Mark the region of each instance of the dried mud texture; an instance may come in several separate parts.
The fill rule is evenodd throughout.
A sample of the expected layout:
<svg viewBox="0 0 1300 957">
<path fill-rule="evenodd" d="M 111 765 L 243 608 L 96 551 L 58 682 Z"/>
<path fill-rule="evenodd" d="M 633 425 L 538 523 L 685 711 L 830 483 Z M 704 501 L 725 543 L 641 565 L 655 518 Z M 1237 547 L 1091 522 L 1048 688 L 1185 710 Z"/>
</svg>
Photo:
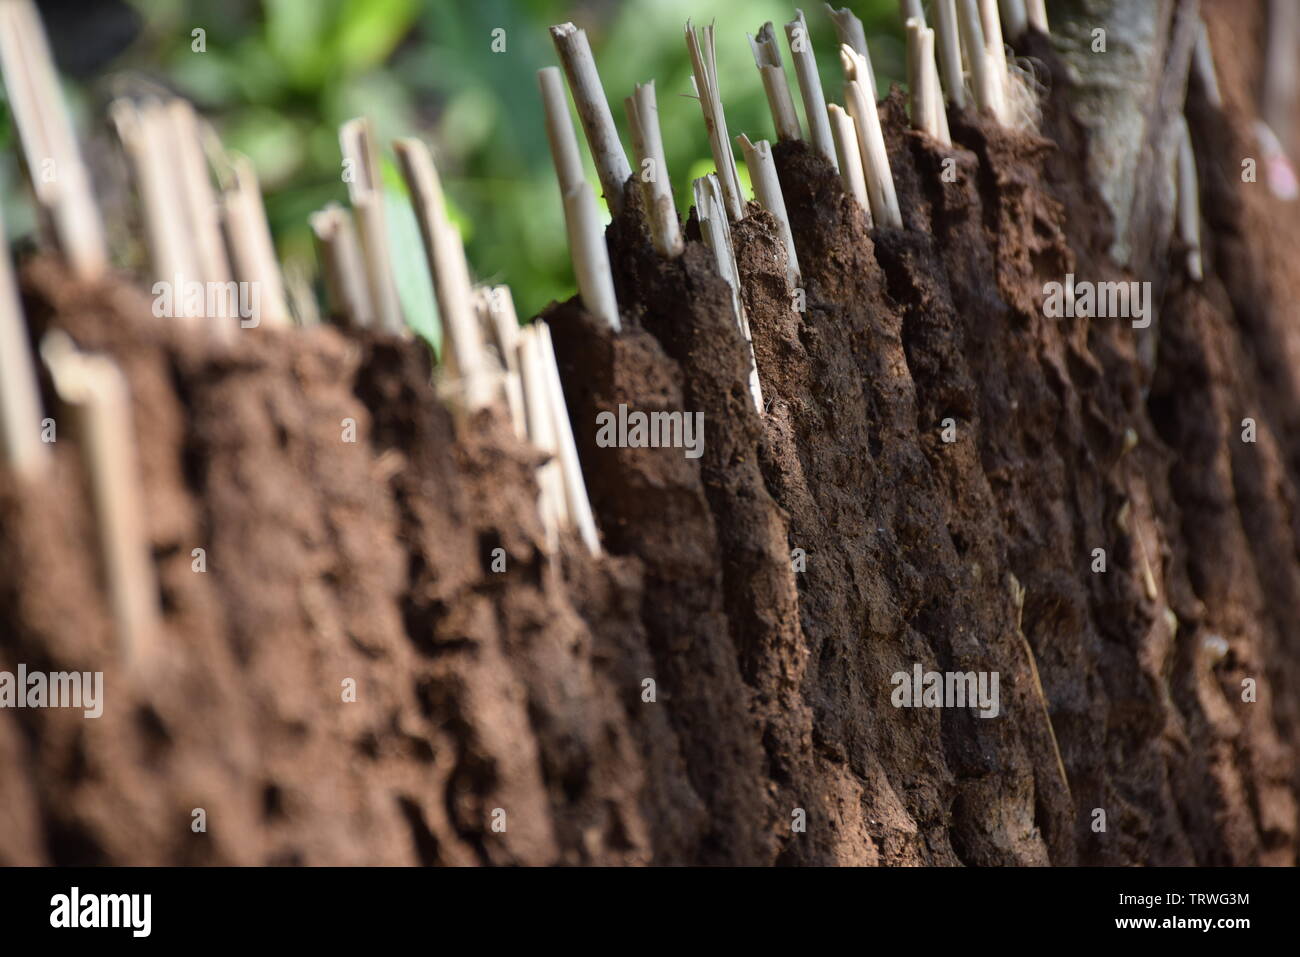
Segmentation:
<svg viewBox="0 0 1300 957">
<path fill-rule="evenodd" d="M 653 855 L 640 803 L 647 771 L 629 731 L 610 635 L 637 632 L 620 597 L 639 589 L 638 570 L 614 563 L 583 569 L 604 633 L 593 633 L 568 598 L 561 565 L 541 556 L 532 469 L 537 457 L 488 414 L 456 441 L 449 416 L 434 398 L 426 355 L 419 344 L 376 339 L 348 340 L 325 328 L 288 336 L 261 330 L 242 332 L 234 349 L 220 356 L 150 315 L 148 300 L 121 286 L 78 288 L 46 261 L 27 270 L 25 293 L 35 333 L 57 324 L 85 348 L 117 357 L 131 381 L 152 547 L 161 582 L 164 626 L 157 653 L 128 674 L 114 650 L 77 445 L 62 429 L 49 479 L 21 486 L 6 474 L 0 494 L 0 668 L 104 670 L 106 708 L 98 721 L 62 709 L 0 712 L 0 742 L 6 761 L 0 858 L 8 863 L 411 864 L 645 862 Z M 206 549 L 206 573 L 192 571 L 192 548 Z M 505 549 L 506 571 L 492 571 L 495 548 Z M 206 832 L 191 830 L 197 808 L 206 813 Z M 506 811 L 505 831 L 493 830 L 497 807 Z M 348 679 L 355 682 L 355 702 L 343 701 Z M 354 421 L 356 442 L 342 440 Z"/>
<path fill-rule="evenodd" d="M 63 427 L 49 478 L 32 487 L 0 473 L 0 669 L 104 669 L 108 696 L 102 720 L 54 710 L 0 712 L 0 857 L 10 863 L 1295 864 L 1297 837 L 1300 573 L 1300 393 L 1294 271 L 1300 222 L 1236 172 L 1254 146 L 1246 74 L 1220 69 L 1229 110 L 1212 109 L 1194 84 L 1187 103 L 1207 218 L 1206 281 L 1188 283 L 1176 244 L 1158 276 L 1127 276 L 1108 257 L 1112 228 L 1087 171 L 1088 140 L 1069 112 L 1069 80 L 1043 37 L 1024 48 L 1048 91 L 1039 130 L 1015 132 L 954 114 L 950 151 L 909 130 L 898 91 L 880 107 L 905 226 L 872 230 L 829 166 L 799 142 L 777 145 L 776 161 L 803 274 L 792 290 L 772 217 L 752 203 L 733 231 L 765 401 L 761 416 L 747 391 L 748 352 L 694 221 L 678 259 L 653 253 L 636 193 L 607 234 L 624 329 L 615 335 L 571 300 L 546 310 L 605 555 L 594 559 L 567 539 L 554 559 L 541 553 L 534 452 L 514 439 L 495 409 L 457 426 L 434 396 L 426 353 L 416 344 L 323 330 L 245 335 L 225 354 L 148 315 L 148 300 L 118 285 L 77 288 L 43 260 L 25 270 L 25 297 L 35 336 L 54 325 L 120 360 L 129 377 L 166 625 L 156 653 L 137 674 L 118 665 L 75 433 Z M 1070 273 L 1082 281 L 1152 281 L 1155 321 L 1046 317 L 1042 287 Z M 894 708 L 892 675 L 923 670 L 997 673 L 1000 710 Z M 598 445 L 597 415 L 629 411 L 703 414 L 704 452 Z M 1261 25 L 1225 3 L 1207 5 L 1216 50 L 1248 49 Z M 207 549 L 207 572 L 192 572 L 193 548 Z M 343 679 L 356 679 L 357 702 L 341 701 Z M 207 811 L 207 832 L 190 830 L 197 807 Z"/>
</svg>

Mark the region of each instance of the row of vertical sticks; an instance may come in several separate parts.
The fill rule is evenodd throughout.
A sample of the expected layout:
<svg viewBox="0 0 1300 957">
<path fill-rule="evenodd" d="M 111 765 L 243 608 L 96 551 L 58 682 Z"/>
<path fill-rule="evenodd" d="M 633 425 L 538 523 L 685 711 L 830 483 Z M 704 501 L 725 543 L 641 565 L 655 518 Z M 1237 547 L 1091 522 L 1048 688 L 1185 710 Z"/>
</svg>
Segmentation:
<svg viewBox="0 0 1300 957">
<path fill-rule="evenodd" d="M 1047 32 L 1043 0 L 1001 0 L 959 0 L 935 0 L 936 29 L 928 28 L 920 0 L 900 0 L 906 28 L 912 125 L 950 147 L 945 101 L 959 110 L 970 104 L 1006 125 L 1016 123 L 1016 81 L 1008 67 L 1001 23 L 1015 39 L 1031 28 Z M 836 169 L 872 224 L 898 228 L 902 221 L 878 113 L 875 78 L 861 21 L 849 10 L 825 5 L 838 36 L 844 75 L 844 107 L 826 102 L 807 24 L 802 11 L 784 26 L 812 147 Z M 638 174 L 633 177 L 584 31 L 567 22 L 550 29 L 607 204 L 614 215 L 621 213 L 630 179 L 639 185 L 652 241 L 659 255 L 671 258 L 682 253 L 683 241 L 665 161 L 653 81 L 639 85 L 624 102 Z M 684 32 L 692 66 L 692 87 L 702 112 L 716 171 L 693 182 L 693 196 L 702 235 L 730 289 L 734 319 L 750 350 L 750 394 L 760 415 L 764 404 L 731 236 L 731 225 L 747 215 L 719 89 L 713 25 L 695 28 L 688 21 Z M 589 312 L 619 330 L 619 311 L 594 193 L 585 179 L 559 69 L 551 67 L 539 70 L 539 83 L 581 301 Z M 769 140 L 752 141 L 744 134 L 737 137 L 758 203 L 775 217 L 785 247 L 790 288 L 800 285 L 799 262 Z M 804 138 L 771 22 L 749 39 L 779 141 Z"/>
<path fill-rule="evenodd" d="M 109 115 L 124 154 L 139 207 L 152 281 L 219 286 L 256 285 L 260 307 L 257 316 L 240 315 L 238 295 L 193 298 L 174 288 L 172 317 L 194 325 L 216 350 L 231 343 L 238 330 L 263 325 L 285 328 L 314 321 L 319 314 L 308 284 L 288 281 L 278 262 L 256 174 L 249 159 L 224 150 L 215 132 L 180 98 L 112 102 Z M 549 329 L 540 321 L 520 329 L 508 287 L 474 287 L 459 234 L 448 218 L 441 184 L 428 147 L 409 138 L 394 145 L 415 207 L 444 329 L 440 390 L 461 419 L 503 397 L 516 433 L 551 455 L 538 471 L 541 516 L 550 552 L 564 529 L 573 529 L 594 555 L 601 548 L 564 400 Z M 110 357 L 82 351 L 66 332 L 52 330 L 37 351 L 79 433 L 115 632 L 129 664 L 147 659 L 160 621 L 159 591 L 150 547 L 128 379 Z M 59 251 L 72 281 L 94 283 L 109 274 L 111 261 L 104 225 L 53 62 L 43 25 L 32 0 L 0 0 L 0 68 L 18 132 L 43 241 Z M 310 217 L 331 308 L 343 322 L 405 335 L 379 180 L 378 154 L 368 122 L 360 118 L 344 124 L 339 135 L 349 193 L 349 207 L 331 205 Z M 18 479 L 35 485 L 44 479 L 50 466 L 50 427 L 44 413 L 13 263 L 0 254 L 0 456 Z"/>
<path fill-rule="evenodd" d="M 599 545 L 547 327 L 539 321 L 520 329 L 507 287 L 475 288 L 460 237 L 448 217 L 440 179 L 426 144 L 407 138 L 394 144 L 420 227 L 443 329 L 441 390 L 454 409 L 467 415 L 503 398 L 517 433 L 552 455 L 539 469 L 540 513 L 551 546 L 564 528 L 575 528 L 593 554 Z M 254 167 L 248 159 L 225 151 L 214 131 L 181 99 L 113 102 L 109 113 L 132 175 L 154 280 L 256 284 L 260 308 L 256 325 L 285 326 L 315 318 L 315 301 L 303 282 L 287 282 L 277 259 Z M 83 354 L 67 336 L 55 334 L 40 347 L 61 399 L 80 411 L 115 620 L 126 643 L 140 646 L 157 621 L 157 591 L 146 538 L 135 445 L 131 430 L 128 383 L 109 358 Z M 78 280 L 95 280 L 107 271 L 110 259 L 101 218 L 33 0 L 0 0 L 0 60 L 41 222 Z M 392 262 L 376 144 L 368 122 L 358 118 L 339 132 L 349 206 L 331 205 L 310 217 L 332 310 L 342 322 L 406 333 Z M 803 15 L 786 26 L 813 145 L 838 169 L 865 210 L 883 225 L 902 225 L 875 107 L 875 82 L 861 24 L 848 10 L 832 11 L 846 73 L 846 107 L 827 110 Z M 692 184 L 701 232 L 730 288 L 734 319 L 751 352 L 750 390 L 760 414 L 763 403 L 729 226 L 746 215 L 719 90 L 712 26 L 685 30 L 694 79 L 717 171 Z M 541 70 L 541 91 L 580 294 L 586 308 L 617 331 L 620 321 L 596 197 L 585 179 L 558 69 Z M 9 258 L 0 256 L 0 426 L 6 458 L 20 475 L 40 475 L 49 450 L 37 436 L 41 402 Z M 551 30 L 610 209 L 619 213 L 631 173 L 584 32 L 567 23 Z M 625 102 L 636 159 L 657 172 L 639 179 L 656 249 L 672 257 L 684 248 L 660 137 L 654 82 L 640 85 Z M 1002 54 L 994 1 L 978 0 L 937 0 L 942 50 L 953 37 L 954 3 L 962 9 L 961 56 L 975 81 L 976 103 L 998 114 L 983 59 L 986 51 Z M 913 122 L 942 138 L 933 49 L 919 6 L 904 3 L 914 58 Z M 759 202 L 775 214 L 788 249 L 791 285 L 798 284 L 798 263 L 768 142 L 738 136 Z M 780 139 L 801 137 L 770 24 L 751 41 Z M 182 319 L 203 320 L 214 345 L 231 341 L 240 318 L 228 297 L 224 314 L 210 315 L 206 296 L 197 307 L 177 288 L 173 299 Z M 949 102 L 965 104 L 964 80 L 949 82 Z"/>
</svg>

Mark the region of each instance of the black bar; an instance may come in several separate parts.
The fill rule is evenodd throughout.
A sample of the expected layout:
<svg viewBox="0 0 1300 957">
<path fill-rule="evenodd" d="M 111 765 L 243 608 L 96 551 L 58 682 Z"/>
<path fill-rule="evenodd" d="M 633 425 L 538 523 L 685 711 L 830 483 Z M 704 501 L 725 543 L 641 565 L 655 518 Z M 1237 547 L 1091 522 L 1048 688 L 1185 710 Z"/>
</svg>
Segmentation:
<svg viewBox="0 0 1300 957">
<path fill-rule="evenodd" d="M 285 943 L 334 947 L 349 941 L 374 944 L 404 937 L 440 950 L 499 945 L 517 937 L 532 947 L 584 943 L 606 949 L 641 942 L 669 947 L 700 934 L 733 944 L 744 939 L 771 944 L 781 935 L 803 936 L 806 943 L 846 934 L 868 946 L 884 931 L 903 931 L 920 950 L 943 943 L 977 945 L 1023 931 L 1025 948 L 1100 940 L 1152 943 L 1199 938 L 1232 948 L 1260 933 L 1282 940 L 1295 928 L 1296 871 L 1288 869 L 1065 869 L 977 871 L 973 869 L 839 870 L 613 869 L 491 870 L 464 869 L 15 868 L 0 870 L 0 921 L 6 945 L 28 940 L 96 945 Z M 149 894 L 149 936 L 134 936 L 144 917 L 115 901 L 123 928 L 51 927 L 51 921 L 69 916 L 72 888 L 76 886 L 83 915 L 100 910 L 100 895 Z M 1245 920 L 1249 926 L 1188 927 L 1175 922 Z M 1152 927 L 1119 927 L 1118 920 L 1154 920 Z M 57 894 L 68 899 L 60 914 Z"/>
</svg>

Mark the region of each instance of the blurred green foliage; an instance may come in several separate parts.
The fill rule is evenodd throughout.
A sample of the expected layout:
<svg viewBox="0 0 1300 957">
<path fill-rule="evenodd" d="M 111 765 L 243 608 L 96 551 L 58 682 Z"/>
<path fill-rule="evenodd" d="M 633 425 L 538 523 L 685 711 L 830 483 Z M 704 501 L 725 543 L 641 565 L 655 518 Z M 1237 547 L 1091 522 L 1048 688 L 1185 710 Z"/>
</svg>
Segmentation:
<svg viewBox="0 0 1300 957">
<path fill-rule="evenodd" d="M 431 332 L 432 308 L 414 224 L 388 146 L 398 136 L 419 135 L 432 145 L 476 279 L 510 283 L 521 318 L 535 314 L 552 298 L 567 298 L 575 289 L 536 82 L 537 69 L 558 63 L 547 27 L 570 19 L 587 31 L 624 143 L 630 144 L 622 102 L 636 83 L 655 79 L 666 155 L 679 207 L 689 208 L 691 180 L 713 168 L 699 105 L 689 94 L 690 65 L 682 30 L 689 16 L 698 26 L 716 20 L 720 87 L 731 133 L 773 139 L 772 123 L 746 37 L 768 20 L 775 22 L 792 91 L 803 115 L 781 25 L 794 17 L 794 6 L 772 0 L 223 0 L 131 0 L 144 19 L 141 34 L 106 70 L 148 76 L 191 98 L 214 123 L 227 146 L 250 155 L 258 169 L 281 257 L 315 259 L 306 217 L 329 201 L 346 201 L 337 136 L 338 125 L 352 116 L 369 115 L 385 148 L 385 178 L 403 278 L 403 298 L 421 332 Z M 849 4 L 865 23 L 881 91 L 904 71 L 897 0 L 858 0 Z M 841 101 L 841 76 L 834 31 L 822 5 L 805 8 L 828 100 Z M 206 30 L 206 52 L 193 51 L 194 29 Z M 493 52 L 493 30 L 504 29 L 505 51 Z M 582 143 L 590 181 L 598 184 Z"/>
</svg>

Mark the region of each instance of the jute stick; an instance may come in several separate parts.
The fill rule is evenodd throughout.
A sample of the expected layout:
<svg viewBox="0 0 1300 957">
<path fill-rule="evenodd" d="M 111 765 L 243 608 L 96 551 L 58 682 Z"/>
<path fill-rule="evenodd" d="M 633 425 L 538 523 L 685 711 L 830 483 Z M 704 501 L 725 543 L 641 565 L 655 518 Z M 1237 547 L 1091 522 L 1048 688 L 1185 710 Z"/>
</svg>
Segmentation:
<svg viewBox="0 0 1300 957">
<path fill-rule="evenodd" d="M 255 170 L 248 157 L 238 154 L 230 154 L 232 181 L 223 194 L 223 226 L 237 281 L 258 284 L 260 313 L 255 324 L 266 322 L 274 326 L 292 325 L 279 266 Z"/>
<path fill-rule="evenodd" d="M 979 0 L 980 17 L 989 61 L 993 67 L 996 79 L 995 89 L 998 100 L 998 114 L 1006 123 L 1008 95 L 1007 91 L 1008 77 L 1008 69 L 997 0 Z"/>
<path fill-rule="evenodd" d="M 966 107 L 965 86 L 962 65 L 960 40 L 958 30 L 955 0 L 935 0 L 936 32 L 939 60 L 948 99 L 958 110 Z"/>
<path fill-rule="evenodd" d="M 350 202 L 356 211 L 356 228 L 371 291 L 371 297 L 382 329 L 393 334 L 405 334 L 407 330 L 394 275 L 377 148 L 369 121 L 363 117 L 347 121 L 340 128 L 340 145 L 343 158 L 348 162 L 351 174 L 347 182 Z"/>
<path fill-rule="evenodd" d="M 357 238 L 370 291 L 377 326 L 390 335 L 409 335 L 396 288 L 387 233 L 387 217 L 385 212 L 383 194 L 375 190 L 358 190 L 351 200 Z"/>
<path fill-rule="evenodd" d="M 1013 41 L 1019 40 L 1023 35 L 1028 25 L 1028 21 L 1025 0 L 1001 0 L 1000 4 L 1005 32 L 1008 38 Z"/>
<path fill-rule="evenodd" d="M 739 270 L 736 262 L 729 224 L 722 205 L 721 191 L 715 174 L 693 180 L 693 187 L 697 216 L 703 240 L 714 255 L 720 274 L 730 287 L 733 316 L 749 351 L 750 363 L 749 384 L 752 397 L 760 417 L 764 411 L 764 402 L 756 365 L 756 360 L 749 323 L 740 292 Z"/>
<path fill-rule="evenodd" d="M 871 62 L 863 25 L 860 19 L 847 7 L 837 9 L 826 3 L 825 8 L 836 30 L 839 43 L 848 45 L 861 56 L 874 77 L 874 72 L 871 68 Z"/>
<path fill-rule="evenodd" d="M 491 370 L 485 367 L 482 341 L 474 310 L 469 268 L 460 236 L 447 217 L 441 182 L 427 146 L 419 139 L 401 139 L 394 144 L 420 227 L 437 300 L 444 339 L 443 351 L 456 407 L 471 414 L 490 403 L 493 389 Z"/>
<path fill-rule="evenodd" d="M 750 141 L 746 135 L 742 134 L 737 137 L 737 142 L 741 145 L 757 198 L 761 205 L 770 212 L 777 221 L 787 253 L 787 281 L 792 290 L 800 285 L 800 271 L 792 233 L 769 141 L 761 140 L 756 144 Z"/>
<path fill-rule="evenodd" d="M 923 28 L 926 24 L 926 21 L 921 0 L 899 0 L 900 13 L 905 28 L 908 21 L 914 19 L 919 20 Z"/>
<path fill-rule="evenodd" d="M 489 329 L 503 368 L 503 390 L 516 436 L 521 439 L 525 438 L 527 433 L 526 417 L 518 357 L 519 323 L 509 286 L 499 285 L 494 287 L 479 289 L 477 301 L 480 317 Z"/>
<path fill-rule="evenodd" d="M 542 368 L 541 353 L 536 330 L 531 326 L 520 329 L 518 352 L 523 383 L 528 429 L 528 441 L 552 457 L 538 467 L 537 478 L 540 491 L 539 508 L 547 538 L 548 550 L 554 551 L 557 545 L 559 528 L 567 524 L 567 506 L 554 428 L 555 418 L 550 407 L 550 393 Z"/>
<path fill-rule="evenodd" d="M 184 282 L 201 278 L 195 265 L 190 233 L 179 193 L 168 135 L 169 131 L 163 108 L 155 101 L 138 105 L 119 99 L 110 105 L 110 114 L 129 165 L 141 205 L 153 279 L 169 283 L 181 282 L 180 287 L 173 290 L 173 303 L 177 315 L 184 315 L 186 301 Z"/>
<path fill-rule="evenodd" d="M 363 328 L 375 323 L 375 313 L 364 263 L 350 212 L 337 204 L 333 203 L 310 217 L 309 222 L 315 237 L 322 272 L 332 312 L 346 327 Z"/>
<path fill-rule="evenodd" d="M 536 324 L 542 371 L 549 391 L 549 406 L 551 410 L 568 513 L 590 553 L 595 557 L 602 553 L 598 534 L 564 396 L 549 328 L 544 321 Z"/>
<path fill-rule="evenodd" d="M 556 67 L 546 67 L 538 71 L 539 88 L 541 92 L 548 137 L 562 197 L 584 180 L 582 165 L 576 137 L 569 111 L 560 70 Z"/>
<path fill-rule="evenodd" d="M 49 459 L 48 448 L 40 438 L 41 404 L 22 307 L 8 251 L 7 235 L 0 217 L 0 241 L 4 247 L 0 254 L 0 447 L 6 463 L 20 476 L 33 479 L 45 469 Z"/>
<path fill-rule="evenodd" d="M 614 123 L 585 32 L 568 23 L 550 27 L 550 31 L 565 72 L 588 142 L 607 203 L 614 214 L 621 212 L 624 205 L 623 191 L 631 171 Z"/>
<path fill-rule="evenodd" d="M 934 53 L 936 40 L 935 30 L 927 27 L 929 54 L 926 60 L 926 68 L 929 75 L 929 85 L 933 98 L 939 142 L 948 147 L 952 145 L 945 103 Z"/>
<path fill-rule="evenodd" d="M 203 133 L 193 106 L 187 101 L 175 97 L 163 107 L 176 167 L 174 182 L 177 193 L 176 204 L 181 209 L 189 239 L 189 255 L 196 278 L 206 284 L 228 284 L 233 280 L 233 274 L 221 230 L 219 207 L 203 144 Z M 204 316 L 208 330 L 222 340 L 229 342 L 237 332 L 238 296 L 231 296 L 226 300 L 210 302 L 215 314 Z"/>
<path fill-rule="evenodd" d="M 1187 247 L 1187 267 L 1189 276 L 1196 282 L 1203 281 L 1203 265 L 1200 229 L 1199 188 L 1195 159 L 1189 129 L 1184 116 L 1177 119 L 1178 151 L 1177 169 L 1178 175 L 1178 222 L 1180 238 Z"/>
<path fill-rule="evenodd" d="M 548 135 L 560 185 L 568 239 L 580 296 L 587 311 L 606 322 L 617 332 L 621 327 L 602 223 L 591 187 L 582 176 L 572 123 L 562 97 L 557 94 L 555 73 L 543 68 L 538 75 L 546 116 Z"/>
<path fill-rule="evenodd" d="M 838 167 L 824 94 L 808 28 L 802 11 L 796 9 L 797 19 L 784 24 L 805 110 L 811 144 L 838 172 Z"/>
<path fill-rule="evenodd" d="M 564 206 L 569 244 L 580 295 L 584 306 L 591 314 L 603 320 L 616 332 L 622 330 L 604 232 L 594 194 L 589 184 L 583 182 L 574 187 L 564 198 Z"/>
<path fill-rule="evenodd" d="M 292 316 L 300 327 L 316 326 L 321 324 L 320 306 L 312 286 L 313 274 L 308 263 L 300 256 L 285 261 L 282 269 L 286 295 Z"/>
<path fill-rule="evenodd" d="M 796 140 L 801 138 L 801 130 L 782 64 L 780 51 L 775 38 L 772 22 L 767 22 L 760 29 L 757 36 L 748 37 L 773 119 L 778 140 Z"/>
<path fill-rule="evenodd" d="M 18 130 L 33 191 L 48 226 L 52 227 L 56 246 L 79 278 L 92 279 L 104 274 L 109 264 L 101 217 L 92 192 L 89 173 L 83 161 L 41 21 L 31 0 L 3 0 L 0 4 L 0 60 L 8 101 Z"/>
<path fill-rule="evenodd" d="M 872 224 L 869 201 L 855 124 L 851 115 L 837 105 L 832 104 L 828 107 L 834 138 L 839 156 L 841 176 L 847 191 L 855 198 L 865 213 L 868 226 Z"/>
<path fill-rule="evenodd" d="M 686 42 L 692 63 L 695 91 L 700 103 L 724 201 L 725 210 L 732 222 L 744 218 L 744 208 L 735 161 L 723 112 L 718 84 L 713 24 L 695 30 L 688 19 L 685 29 Z"/>
<path fill-rule="evenodd" d="M 920 130 L 935 139 L 939 138 L 935 91 L 932 86 L 931 73 L 928 66 L 927 53 L 933 54 L 933 35 L 920 20 L 913 18 L 906 22 L 907 52 L 907 72 L 910 91 L 911 119 L 913 127 Z"/>
<path fill-rule="evenodd" d="M 901 228 L 902 220 L 876 104 L 864 90 L 859 75 L 865 64 L 849 46 L 841 45 L 841 58 L 846 75 L 845 92 L 846 108 L 853 118 L 858 137 L 873 221 L 879 226 Z"/>
<path fill-rule="evenodd" d="M 1029 26 L 1045 34 L 1050 32 L 1046 13 L 1045 0 L 1026 0 L 1026 13 Z"/>
<path fill-rule="evenodd" d="M 990 63 L 976 0 L 958 0 L 958 24 L 962 46 L 971 71 L 973 92 L 977 108 L 982 111 L 988 111 L 1001 121 L 997 91 L 997 79 L 994 66 Z"/>
<path fill-rule="evenodd" d="M 197 267 L 203 282 L 228 282 L 233 277 L 220 228 L 219 206 L 202 145 L 202 136 L 193 105 L 177 97 L 166 104 L 166 111 L 176 149 L 180 183 L 188 222 L 193 234 L 192 243 Z"/>
<path fill-rule="evenodd" d="M 67 335 L 57 330 L 46 334 L 40 349 L 61 399 L 79 410 L 103 566 L 118 640 L 128 660 L 136 660 L 148 654 L 154 642 L 160 617 L 157 579 L 152 560 L 131 413 L 128 383 L 116 364 L 107 357 L 80 353 Z"/>
<path fill-rule="evenodd" d="M 638 84 L 633 95 L 625 100 L 625 107 L 631 129 L 638 169 L 636 178 L 639 183 L 649 222 L 653 242 L 659 254 L 669 258 L 681 255 L 684 247 L 663 148 L 654 84 L 652 80 L 649 84 Z"/>
</svg>

